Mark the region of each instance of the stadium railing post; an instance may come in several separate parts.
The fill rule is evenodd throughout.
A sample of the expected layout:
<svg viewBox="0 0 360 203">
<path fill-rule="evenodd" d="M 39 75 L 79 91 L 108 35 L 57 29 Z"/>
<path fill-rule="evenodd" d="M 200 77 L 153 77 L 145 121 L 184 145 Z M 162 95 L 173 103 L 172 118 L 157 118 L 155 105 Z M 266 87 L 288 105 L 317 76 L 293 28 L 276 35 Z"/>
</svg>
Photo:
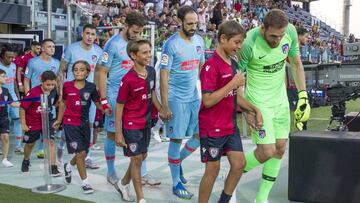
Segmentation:
<svg viewBox="0 0 360 203">
<path fill-rule="evenodd" d="M 50 112 L 48 104 L 48 99 L 46 94 L 42 94 L 40 98 L 41 104 L 42 127 L 42 133 L 45 151 L 44 166 L 44 177 L 45 185 L 43 185 L 36 187 L 32 189 L 32 192 L 39 193 L 47 194 L 50 193 L 55 193 L 63 190 L 67 187 L 63 184 L 52 184 L 51 175 L 51 165 L 49 165 L 49 161 L 50 147 L 49 143 L 51 140 L 50 141 L 49 120 L 49 114 Z"/>
</svg>

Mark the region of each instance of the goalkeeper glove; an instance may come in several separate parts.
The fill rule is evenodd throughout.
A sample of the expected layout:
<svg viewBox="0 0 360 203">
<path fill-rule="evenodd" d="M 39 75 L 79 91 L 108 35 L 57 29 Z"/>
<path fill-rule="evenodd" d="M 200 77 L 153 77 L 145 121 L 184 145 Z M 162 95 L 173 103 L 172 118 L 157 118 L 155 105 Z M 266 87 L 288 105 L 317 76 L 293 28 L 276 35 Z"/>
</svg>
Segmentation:
<svg viewBox="0 0 360 203">
<path fill-rule="evenodd" d="M 310 111 L 311 111 L 309 103 L 308 98 L 307 92 L 305 90 L 301 90 L 298 94 L 298 98 L 297 107 L 294 113 L 295 117 L 295 123 L 296 127 L 300 130 L 302 130 L 303 125 L 302 122 L 304 122 L 308 120 L 310 115 Z"/>
</svg>

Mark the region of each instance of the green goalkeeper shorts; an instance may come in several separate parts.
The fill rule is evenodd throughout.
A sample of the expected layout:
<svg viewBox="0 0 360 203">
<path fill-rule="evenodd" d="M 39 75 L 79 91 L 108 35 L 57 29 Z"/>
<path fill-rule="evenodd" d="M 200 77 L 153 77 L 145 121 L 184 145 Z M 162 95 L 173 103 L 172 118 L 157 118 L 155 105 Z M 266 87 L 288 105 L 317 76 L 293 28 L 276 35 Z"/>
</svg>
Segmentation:
<svg viewBox="0 0 360 203">
<path fill-rule="evenodd" d="M 291 122 L 290 119 L 290 111 L 288 102 L 272 107 L 262 107 L 256 106 L 261 111 L 263 120 L 263 128 L 258 131 L 252 131 L 251 133 L 254 144 L 272 144 L 276 143 L 276 139 L 288 139 L 289 135 Z"/>
</svg>

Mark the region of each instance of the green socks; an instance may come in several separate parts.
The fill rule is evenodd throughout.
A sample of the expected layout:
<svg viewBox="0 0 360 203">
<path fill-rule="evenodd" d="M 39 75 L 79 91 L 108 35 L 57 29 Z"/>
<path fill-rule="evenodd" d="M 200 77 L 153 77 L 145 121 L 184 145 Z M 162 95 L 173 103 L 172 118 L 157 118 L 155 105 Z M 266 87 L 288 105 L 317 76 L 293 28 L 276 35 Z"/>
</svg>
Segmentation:
<svg viewBox="0 0 360 203">
<path fill-rule="evenodd" d="M 260 163 L 257 159 L 256 159 L 254 151 L 252 151 L 250 152 L 246 154 L 245 153 L 246 165 L 244 170 L 244 174 L 245 173 L 251 170 L 261 164 Z"/>
<path fill-rule="evenodd" d="M 256 203 L 260 203 L 263 201 L 267 200 L 270 192 L 277 177 L 281 166 L 281 161 L 280 159 L 272 158 L 270 159 L 264 163 L 262 174 L 262 178 L 260 184 L 259 191 L 256 198 Z"/>
</svg>

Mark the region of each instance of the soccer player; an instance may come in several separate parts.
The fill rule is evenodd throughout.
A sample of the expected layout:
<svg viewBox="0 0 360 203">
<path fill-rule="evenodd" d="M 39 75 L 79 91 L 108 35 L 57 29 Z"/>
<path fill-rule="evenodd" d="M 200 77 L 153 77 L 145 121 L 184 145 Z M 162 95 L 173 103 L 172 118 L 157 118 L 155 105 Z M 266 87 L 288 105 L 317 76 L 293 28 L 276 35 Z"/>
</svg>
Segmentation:
<svg viewBox="0 0 360 203">
<path fill-rule="evenodd" d="M 202 162 L 206 163 L 205 173 L 201 181 L 199 189 L 199 202 L 204 203 L 208 202 L 215 181 L 220 169 L 220 160 L 221 156 L 226 155 L 230 163 L 230 170 L 225 183 L 224 189 L 218 202 L 223 203 L 228 203 L 242 174 L 245 164 L 245 159 L 239 130 L 237 126 L 236 117 L 237 114 L 236 109 L 237 105 L 241 106 L 243 110 L 255 116 L 257 122 L 255 127 L 260 129 L 262 120 L 261 115 L 258 109 L 243 98 L 241 94 L 241 89 L 237 89 L 244 84 L 244 77 L 237 69 L 237 62 L 232 57 L 236 55 L 238 49 L 240 49 L 246 32 L 242 26 L 235 21 L 227 21 L 219 25 L 218 36 L 218 46 L 213 56 L 208 59 L 201 70 L 200 76 L 202 93 L 202 101 L 199 113 L 199 126 L 200 134 L 201 156 Z"/>
<path fill-rule="evenodd" d="M 263 118 L 263 129 L 251 132 L 252 136 L 254 142 L 257 146 L 255 150 L 245 154 L 246 161 L 245 172 L 247 172 L 259 165 L 263 163 L 262 177 L 258 193 L 255 200 L 256 203 L 261 203 L 268 202 L 268 197 L 272 187 L 278 175 L 281 165 L 281 159 L 285 151 L 290 129 L 290 113 L 285 82 L 285 69 L 286 59 L 288 56 L 291 66 L 292 75 L 299 93 L 299 98 L 295 115 L 295 123 L 297 127 L 301 129 L 302 123 L 309 118 L 310 108 L 307 98 L 304 71 L 299 54 L 298 39 L 295 27 L 288 22 L 288 18 L 284 12 L 277 9 L 272 9 L 265 17 L 262 25 L 249 31 L 241 49 L 239 52 L 240 59 L 239 66 L 242 71 L 247 71 L 246 92 L 246 99 L 261 111 Z M 248 121 L 251 120 L 246 116 Z"/>
<path fill-rule="evenodd" d="M 170 138 L 168 153 L 168 159 L 172 177 L 173 185 L 173 193 L 180 198 L 190 199 L 194 195 L 186 189 L 184 185 L 187 181 L 183 176 L 181 165 L 182 161 L 198 148 L 199 144 L 198 125 L 198 115 L 200 104 L 198 90 L 196 85 L 198 79 L 199 69 L 204 62 L 204 41 L 199 35 L 195 34 L 198 23 L 198 17 L 194 9 L 189 6 L 183 6 L 178 10 L 177 15 L 180 20 L 182 25 L 181 30 L 170 37 L 165 43 L 162 50 L 160 69 L 160 83 L 161 101 L 162 107 L 159 114 L 163 115 L 166 122 L 166 136 Z M 180 151 L 182 140 L 186 137 L 190 137 L 182 150 Z"/>
<path fill-rule="evenodd" d="M 2 143 L 2 156 L 3 154 L 2 164 L 6 167 L 13 167 L 13 164 L 9 161 L 8 161 L 7 157 L 9 149 L 9 138 L 10 126 L 9 128 L 10 123 L 8 119 L 8 103 L 13 107 L 19 107 L 19 103 L 15 102 L 13 102 L 13 99 L 8 89 L 4 87 L 1 86 L 5 84 L 6 78 L 6 73 L 4 70 L 0 69 L 0 135 Z"/>
<path fill-rule="evenodd" d="M 0 69 L 5 71 L 7 77 L 3 86 L 4 87 L 8 89 L 11 95 L 13 100 L 17 101 L 19 97 L 18 89 L 17 88 L 15 78 L 16 80 L 16 65 L 12 62 L 15 56 L 15 53 L 12 47 L 8 44 L 7 44 L 1 49 L 0 58 Z M 21 141 L 22 135 L 21 126 L 19 118 L 19 108 L 15 108 L 11 106 L 8 106 L 8 113 L 13 125 L 12 130 L 12 135 L 14 135 L 16 139 L 16 152 L 22 152 L 21 145 Z"/>
<path fill-rule="evenodd" d="M 90 145 L 90 138 L 89 111 L 91 102 L 94 102 L 97 107 L 101 109 L 101 106 L 99 102 L 99 96 L 95 84 L 91 83 L 86 80 L 91 71 L 91 66 L 87 61 L 79 60 L 74 63 L 72 67 L 72 72 L 75 79 L 64 83 L 63 90 L 62 99 L 59 103 L 59 111 L 57 119 L 53 124 L 54 128 L 58 128 L 62 122 L 65 134 L 68 153 L 71 154 L 75 153 L 75 156 L 71 159 L 70 163 L 65 163 L 64 168 L 65 182 L 69 184 L 71 181 L 72 168 L 76 165 L 82 182 L 82 189 L 85 194 L 93 193 L 94 192 L 87 178 L 85 163 L 85 159 Z"/>
<path fill-rule="evenodd" d="M 42 52 L 39 57 L 37 57 L 30 59 L 30 60 L 25 71 L 24 88 L 25 94 L 32 88 L 36 87 L 36 86 L 40 85 L 41 81 L 41 77 L 40 77 L 43 72 L 49 70 L 53 71 L 54 73 L 58 73 L 60 62 L 56 59 L 52 57 L 54 55 L 55 51 L 55 44 L 53 40 L 49 39 L 45 39 L 41 42 Z M 39 158 L 44 158 L 44 153 L 42 139 L 40 139 L 40 143 L 38 144 L 37 151 L 38 149 L 37 156 Z M 53 113 L 55 117 L 55 112 L 53 112 Z"/>
<path fill-rule="evenodd" d="M 41 75 L 41 84 L 30 89 L 27 93 L 24 99 L 39 98 L 37 101 L 25 101 L 21 102 L 20 109 L 20 115 L 22 128 L 25 133 L 23 137 L 23 142 L 25 143 L 24 150 L 24 158 L 22 162 L 21 171 L 24 172 L 28 172 L 30 164 L 30 158 L 31 152 L 34 146 L 36 141 L 43 137 L 42 132 L 42 124 L 41 109 L 40 96 L 43 94 L 47 95 L 48 101 L 48 106 L 50 110 L 49 117 L 49 122 L 50 126 L 49 131 L 50 136 L 49 145 L 49 164 L 51 168 L 51 176 L 57 177 L 62 175 L 55 164 L 56 155 L 55 154 L 55 141 L 54 143 L 55 136 L 54 129 L 55 128 L 51 127 L 54 120 L 52 113 L 52 108 L 57 104 L 58 100 L 58 96 L 57 92 L 55 88 L 56 84 L 56 74 L 52 71 L 44 71 Z"/>
<path fill-rule="evenodd" d="M 64 81 L 70 81 L 74 80 L 74 76 L 71 68 L 75 62 L 79 60 L 83 60 L 87 61 L 90 65 L 90 72 L 86 79 L 89 82 L 94 83 L 94 73 L 95 67 L 98 61 L 102 54 L 102 49 L 97 45 L 93 43 L 96 38 L 96 27 L 91 24 L 86 24 L 83 28 L 82 36 L 82 40 L 74 43 L 70 45 L 65 49 L 64 56 L 61 62 L 58 77 L 59 84 L 58 82 L 60 92 L 61 92 Z M 90 142 L 92 145 L 93 141 L 93 125 L 95 117 L 96 107 L 92 102 L 89 113 L 90 129 L 90 136 L 91 134 Z M 100 167 L 92 161 L 90 157 L 90 150 L 86 158 L 86 167 L 92 169 L 96 169 Z M 63 140 L 59 143 L 57 152 L 59 161 L 61 159 L 62 151 L 64 144 Z"/>
<path fill-rule="evenodd" d="M 138 202 L 142 203 L 146 203 L 142 189 L 141 176 L 141 167 L 142 161 L 146 159 L 151 136 L 151 116 L 152 104 L 157 108 L 155 109 L 160 109 L 160 104 L 155 94 L 156 73 L 153 67 L 148 66 L 151 60 L 151 43 L 147 40 L 140 40 L 138 41 L 130 41 L 127 46 L 127 54 L 135 63 L 133 67 L 122 79 L 117 99 L 115 123 L 116 127 L 115 140 L 117 145 L 123 147 L 124 155 L 130 157 L 130 166 L 129 164 L 130 177 L 124 177 L 124 183 L 129 184 L 132 179 Z"/>
<path fill-rule="evenodd" d="M 118 34 L 113 36 L 106 44 L 104 48 L 104 52 L 96 68 L 96 75 L 98 75 L 97 85 L 101 95 L 101 103 L 104 109 L 108 108 L 112 110 L 111 116 L 105 116 L 105 128 L 107 132 L 107 138 L 104 145 L 105 156 L 107 164 L 107 179 L 109 183 L 113 184 L 117 191 L 121 192 L 122 196 L 125 201 L 129 201 L 133 200 L 127 192 L 126 187 L 129 187 L 130 185 L 125 186 L 119 183 L 119 178 L 116 173 L 114 161 L 115 159 L 115 116 L 114 112 L 116 103 L 116 99 L 122 77 L 128 72 L 133 65 L 132 61 L 127 54 L 126 48 L 128 41 L 139 39 L 144 27 L 147 23 L 145 17 L 140 13 L 134 11 L 129 13 L 126 17 L 124 29 Z M 146 162 L 143 162 L 142 167 L 142 177 L 144 178 L 146 183 L 154 185 L 161 183 L 155 180 L 148 174 L 146 174 Z"/>
</svg>

